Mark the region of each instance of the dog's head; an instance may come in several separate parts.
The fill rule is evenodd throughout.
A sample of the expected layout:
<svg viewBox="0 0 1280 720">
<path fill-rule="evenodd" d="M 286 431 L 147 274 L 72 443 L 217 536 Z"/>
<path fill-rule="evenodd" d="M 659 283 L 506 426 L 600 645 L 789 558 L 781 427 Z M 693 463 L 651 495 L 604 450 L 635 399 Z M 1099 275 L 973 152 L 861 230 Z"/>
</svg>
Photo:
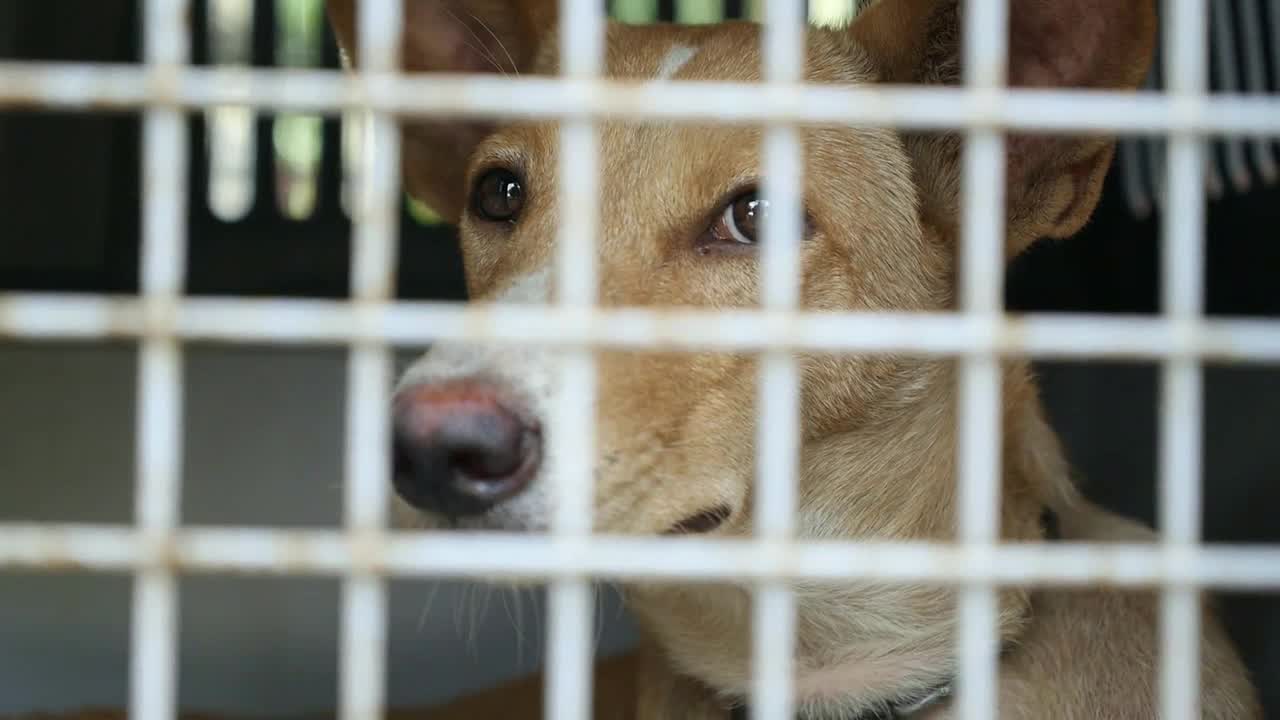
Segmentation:
<svg viewBox="0 0 1280 720">
<path fill-rule="evenodd" d="M 763 169 L 760 128 L 616 121 L 600 125 L 599 298 L 604 306 L 747 308 L 758 305 L 760 228 L 769 203 L 757 193 Z M 594 528 L 605 533 L 748 532 L 755 461 L 757 359 L 746 354 L 599 352 L 598 421 Z M 849 127 L 804 128 L 802 305 L 813 310 L 938 311 L 954 306 L 960 194 L 960 136 Z M 802 358 L 802 473 L 798 522 L 802 536 L 945 537 L 954 530 L 954 376 L 949 362 L 907 357 L 808 355 Z M 548 526 L 556 457 L 545 437 L 556 389 L 552 350 L 440 344 L 424 355 L 402 378 L 395 401 L 396 475 L 400 498 L 430 517 L 451 517 L 465 526 L 537 531 Z M 560 215 L 558 133 L 556 123 L 454 121 L 408 123 L 403 140 L 407 190 L 459 225 L 469 292 L 477 302 L 548 303 L 556 294 L 555 246 Z M 1009 82 L 1016 86 L 1130 88 L 1140 83 L 1149 62 L 1155 23 L 1151 0 L 1013 0 L 1010 23 Z M 953 0 L 881 0 L 843 29 L 810 29 L 805 76 L 810 82 L 850 85 L 960 82 L 960 5 Z M 408 70 L 555 75 L 558 71 L 556 0 L 406 0 L 404 57 Z M 1017 135 L 1007 139 L 1007 257 L 1042 237 L 1066 237 L 1079 229 L 1095 207 L 1114 147 L 1106 138 Z M 749 23 L 697 27 L 608 25 L 605 74 L 634 81 L 761 80 L 761 31 Z M 1006 483 L 1004 534 L 1033 537 L 1042 489 L 1014 478 Z M 330 0 L 331 17 L 351 57 L 355 32 L 351 0 Z M 1030 387 L 1016 382 L 1006 386 L 1008 413 L 1033 403 Z"/>
</svg>

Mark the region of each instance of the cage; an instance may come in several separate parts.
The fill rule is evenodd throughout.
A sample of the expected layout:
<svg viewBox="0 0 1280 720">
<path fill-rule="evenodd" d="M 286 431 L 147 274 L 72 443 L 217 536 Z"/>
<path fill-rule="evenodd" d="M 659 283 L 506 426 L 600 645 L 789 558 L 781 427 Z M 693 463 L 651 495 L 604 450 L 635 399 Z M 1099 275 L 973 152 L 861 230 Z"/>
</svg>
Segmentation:
<svg viewBox="0 0 1280 720">
<path fill-rule="evenodd" d="M 442 702 L 543 669 L 547 718 L 591 717 L 590 661 L 632 649 L 637 635 L 617 596 L 594 580 L 717 578 L 755 583 L 752 710 L 757 717 L 793 717 L 793 582 L 848 577 L 960 587 L 957 717 L 994 717 L 997 677 L 991 634 L 996 585 L 1110 583 L 1162 591 L 1161 717 L 1195 718 L 1200 589 L 1211 591 L 1270 717 L 1280 715 L 1280 525 L 1275 524 L 1280 341 L 1275 143 L 1280 124 L 1280 6 L 1260 0 L 1162 1 L 1163 34 L 1146 92 L 1126 96 L 1002 89 L 1007 2 L 970 2 L 967 89 L 819 89 L 795 83 L 803 24 L 844 24 L 870 3 L 847 1 L 563 0 L 565 78 L 413 78 L 390 75 L 399 2 L 361 2 L 365 69 L 345 73 L 320 0 L 124 0 L 0 2 L 0 220 L 0 398 L 0 717 L 109 707 L 146 720 L 199 711 L 229 717 L 420 714 Z M 1071 239 L 1035 245 L 1005 270 L 997 263 L 1000 207 L 991 194 L 966 193 L 961 313 L 915 317 L 797 312 L 794 248 L 783 242 L 765 249 L 763 314 L 586 310 L 598 298 L 590 230 L 598 220 L 595 122 L 631 114 L 651 120 L 764 124 L 775 206 L 795 205 L 797 125 L 820 122 L 960 130 L 966 136 L 968 182 L 1001 174 L 1002 135 L 1013 130 L 1118 132 L 1122 137 L 1093 220 Z M 432 341 L 488 339 L 571 347 L 562 369 L 564 454 L 583 456 L 567 466 L 554 532 L 543 539 L 389 530 L 386 397 L 399 368 Z M 593 347 L 745 349 L 763 356 L 755 542 L 588 537 Z M 794 351 L 921 353 L 959 358 L 964 370 L 960 545 L 810 543 L 794 536 L 797 377 Z M 563 304 L 468 315 L 456 229 L 400 189 L 397 117 L 438 113 L 564 119 L 566 195 L 558 270 L 573 281 Z M 1159 528 L 1159 544 L 1012 547 L 992 543 L 997 520 L 996 356 L 1033 355 L 1050 417 L 1090 499 Z M 743 87 L 633 87 L 597 79 L 604 16 L 632 23 L 750 18 L 766 24 L 767 102 Z M 535 576 L 547 590 L 508 593 L 487 579 Z"/>
</svg>

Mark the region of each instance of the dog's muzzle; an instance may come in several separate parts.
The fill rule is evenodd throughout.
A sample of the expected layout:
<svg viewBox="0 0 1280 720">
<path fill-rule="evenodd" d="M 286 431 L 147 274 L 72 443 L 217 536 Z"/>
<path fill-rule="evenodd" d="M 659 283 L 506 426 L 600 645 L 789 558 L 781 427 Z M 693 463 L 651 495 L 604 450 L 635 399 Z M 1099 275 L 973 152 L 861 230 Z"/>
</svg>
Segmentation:
<svg viewBox="0 0 1280 720">
<path fill-rule="evenodd" d="M 536 421 L 526 417 L 501 398 L 496 386 L 473 378 L 410 386 L 400 391 L 394 399 L 392 425 L 393 437 L 394 485 L 398 495 L 415 508 L 454 518 L 484 513 L 498 503 L 521 492 L 535 475 L 542 459 L 542 433 Z"/>
</svg>

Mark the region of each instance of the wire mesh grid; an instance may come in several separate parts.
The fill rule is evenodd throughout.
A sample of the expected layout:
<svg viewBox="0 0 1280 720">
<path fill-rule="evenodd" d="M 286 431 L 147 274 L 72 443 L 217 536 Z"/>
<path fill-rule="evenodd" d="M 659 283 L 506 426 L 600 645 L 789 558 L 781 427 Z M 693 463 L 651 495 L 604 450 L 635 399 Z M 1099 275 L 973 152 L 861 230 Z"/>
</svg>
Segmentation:
<svg viewBox="0 0 1280 720">
<path fill-rule="evenodd" d="M 589 583 L 596 578 L 755 582 L 753 706 L 758 718 L 792 717 L 793 580 L 860 578 L 948 583 L 960 587 L 958 717 L 992 718 L 996 695 L 995 588 L 1001 584 L 1154 586 L 1163 590 L 1161 716 L 1173 720 L 1198 716 L 1199 590 L 1209 587 L 1280 589 L 1280 548 L 1205 546 L 1199 542 L 1200 368 L 1210 358 L 1255 363 L 1280 361 L 1280 322 L 1203 319 L 1203 145 L 1208 134 L 1261 136 L 1280 133 L 1280 99 L 1206 95 L 1206 1 L 1170 0 L 1164 13 L 1168 93 L 1132 95 L 1004 89 L 1008 1 L 974 2 L 965 17 L 966 88 L 819 88 L 800 85 L 804 21 L 800 3 L 769 2 L 765 10 L 766 87 L 697 83 L 621 85 L 602 80 L 603 16 L 595 0 L 561 0 L 563 78 L 398 77 L 399 0 L 360 2 L 361 70 L 350 73 L 188 68 L 188 1 L 146 0 L 146 67 L 0 63 L 0 103 L 79 110 L 116 106 L 145 112 L 142 297 L 0 295 L 0 336 L 22 340 L 131 338 L 140 341 L 136 523 L 132 526 L 0 525 L 0 567 L 68 567 L 135 572 L 130 715 L 143 720 L 170 718 L 175 711 L 176 573 L 229 571 L 342 576 L 341 717 L 378 718 L 384 710 L 386 579 L 392 576 L 537 577 L 551 580 L 546 715 L 561 720 L 587 718 L 591 707 Z M 801 157 L 796 126 L 810 121 L 965 131 L 964 187 L 1002 187 L 1004 132 L 1014 130 L 1157 133 L 1168 135 L 1164 317 L 1152 319 L 1076 316 L 1007 318 L 1001 310 L 1003 196 L 990 192 L 963 194 L 962 313 L 928 315 L 810 314 L 797 311 Z M 266 110 L 356 111 L 368 114 L 349 302 L 186 299 L 183 294 L 187 142 L 183 114 L 187 109 L 239 104 Z M 390 346 L 447 339 L 550 343 L 566 348 L 553 436 L 567 462 L 555 483 L 559 499 L 550 537 L 394 533 L 386 528 Z M 762 310 L 726 312 L 596 310 L 595 229 L 599 215 L 596 122 L 613 116 L 769 124 L 764 150 L 771 211 L 763 260 Z M 736 349 L 762 352 L 754 540 L 591 538 L 590 532 L 595 377 L 593 347 Z M 793 539 L 798 451 L 798 350 L 918 353 L 961 357 L 960 544 L 804 542 Z M 254 528 L 212 529 L 180 526 L 181 344 L 200 340 L 349 345 L 345 530 L 333 532 Z M 400 118 L 411 114 L 561 118 L 561 208 L 557 268 L 562 290 L 556 307 L 473 308 L 393 301 Z M 1052 546 L 998 544 L 1000 357 L 1005 355 L 1152 358 L 1164 363 L 1160 448 L 1162 542 L 1157 545 L 1065 543 Z"/>
</svg>

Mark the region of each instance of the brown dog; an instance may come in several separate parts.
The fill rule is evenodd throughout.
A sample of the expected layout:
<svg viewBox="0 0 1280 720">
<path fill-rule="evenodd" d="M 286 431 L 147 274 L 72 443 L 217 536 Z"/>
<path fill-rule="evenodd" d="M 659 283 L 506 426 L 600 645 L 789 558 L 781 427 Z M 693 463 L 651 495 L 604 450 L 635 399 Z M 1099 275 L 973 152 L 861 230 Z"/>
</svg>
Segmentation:
<svg viewBox="0 0 1280 720">
<path fill-rule="evenodd" d="M 762 169 L 759 128 L 612 122 L 601 125 L 600 299 L 608 306 L 742 308 L 758 303 L 757 227 L 768 203 L 755 194 Z M 754 357 L 745 354 L 609 352 L 599 353 L 595 529 L 604 533 L 745 535 L 750 533 L 757 376 Z M 798 525 L 802 538 L 953 539 L 956 525 L 956 367 L 953 361 L 899 356 L 810 355 L 801 358 L 803 440 Z M 803 306 L 817 310 L 945 311 L 956 306 L 960 136 L 845 127 L 809 127 L 804 130 L 807 231 L 802 250 Z M 540 443 L 552 391 L 553 353 L 543 350 L 437 345 L 404 374 L 395 405 L 397 490 L 423 518 L 452 518 L 460 527 L 542 532 L 550 521 L 549 478 L 560 460 Z M 449 121 L 406 124 L 403 163 L 407 190 L 460 225 L 469 291 L 478 301 L 541 302 L 551 298 L 557 220 L 557 131 L 554 123 Z M 887 707 L 910 718 L 950 718 L 946 689 L 955 672 L 955 594 L 933 585 L 800 583 L 795 688 L 805 718 L 854 718 Z M 1157 613 L 1153 593 L 1010 589 L 1001 593 L 1001 718 L 1155 718 L 1157 713 Z M 647 636 L 636 698 L 617 698 L 610 710 L 648 718 L 723 717 L 750 691 L 750 594 L 744 587 L 637 584 L 625 593 Z M 1008 77 L 1016 87 L 1136 88 L 1150 64 L 1156 21 L 1152 0 L 1013 0 Z M 558 70 L 556 0 L 405 0 L 404 64 L 410 70 L 554 75 Z M 957 83 L 960 76 L 960 4 L 954 0 L 881 0 L 844 28 L 809 32 L 806 78 L 813 83 Z M 1057 439 L 1046 423 L 1026 361 L 1003 364 L 1002 538 L 1041 540 L 1046 508 L 1056 514 L 1064 538 L 1153 539 L 1151 531 L 1087 505 L 1075 492 Z M 1007 139 L 1007 258 L 1039 239 L 1067 237 L 1081 228 L 1095 207 L 1114 149 L 1110 139 L 1021 135 Z M 749 23 L 710 26 L 607 26 L 607 75 L 636 81 L 760 79 L 760 29 Z M 1203 710 L 1208 718 L 1257 718 L 1255 692 L 1219 624 L 1207 614 L 1202 641 Z M 330 15 L 349 57 L 356 57 L 352 0 L 329 0 Z"/>
</svg>

